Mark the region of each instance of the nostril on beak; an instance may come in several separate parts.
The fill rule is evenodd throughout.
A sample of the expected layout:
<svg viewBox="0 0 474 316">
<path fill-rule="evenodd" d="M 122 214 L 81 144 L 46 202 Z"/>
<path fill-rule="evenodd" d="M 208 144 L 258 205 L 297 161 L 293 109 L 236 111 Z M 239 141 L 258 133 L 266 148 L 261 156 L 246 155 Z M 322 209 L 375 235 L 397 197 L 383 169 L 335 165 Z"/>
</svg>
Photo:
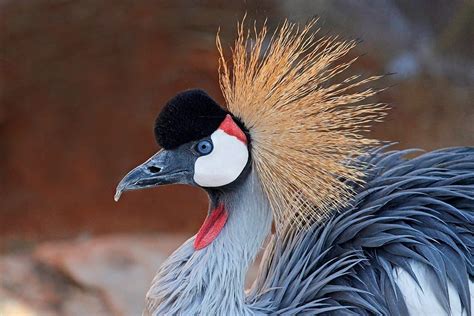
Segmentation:
<svg viewBox="0 0 474 316">
<path fill-rule="evenodd" d="M 149 166 L 151 167 L 148 167 L 148 170 L 152 173 L 159 173 L 161 170 L 161 168 L 153 166 Z"/>
</svg>

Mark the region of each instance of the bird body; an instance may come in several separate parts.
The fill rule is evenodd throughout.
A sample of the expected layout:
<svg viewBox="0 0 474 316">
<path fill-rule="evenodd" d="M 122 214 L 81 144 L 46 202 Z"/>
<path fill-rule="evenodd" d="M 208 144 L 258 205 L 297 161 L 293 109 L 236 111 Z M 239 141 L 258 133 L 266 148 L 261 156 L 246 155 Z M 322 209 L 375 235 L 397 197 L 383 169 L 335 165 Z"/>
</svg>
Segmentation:
<svg viewBox="0 0 474 316">
<path fill-rule="evenodd" d="M 198 233 L 186 242 L 163 263 L 147 295 L 144 315 L 431 315 L 472 315 L 474 291 L 474 148 L 454 148 L 425 153 L 411 160 L 404 157 L 412 151 L 393 151 L 379 142 L 362 136 L 372 122 L 381 120 L 386 106 L 378 104 L 365 104 L 364 100 L 378 92 L 371 88 L 355 93 L 356 88 L 379 78 L 352 76 L 339 83 L 327 83 L 351 65 L 354 60 L 334 66 L 355 44 L 327 39 L 316 40 L 309 32 L 314 22 L 302 30 L 286 21 L 266 44 L 266 27 L 251 42 L 240 24 L 233 53 L 233 68 L 227 67 L 219 39 L 217 43 L 220 53 L 220 82 L 228 109 L 222 108 L 202 90 L 184 91 L 168 101 L 156 120 L 155 135 L 162 150 L 128 173 L 117 186 L 116 201 L 124 191 L 177 183 L 199 186 L 208 193 L 210 204 L 207 217 Z M 244 287 L 245 274 L 269 236 L 256 281 L 247 292 Z M 276 231 L 271 233 L 272 222 Z"/>
<path fill-rule="evenodd" d="M 353 205 L 336 213 L 323 224 L 311 226 L 308 230 L 300 232 L 291 231 L 282 235 L 274 234 L 266 248 L 258 276 L 249 293 L 244 293 L 244 280 L 246 272 L 270 230 L 271 214 L 268 203 L 260 199 L 258 180 L 252 175 L 236 194 L 225 202 L 231 215 L 223 231 L 209 247 L 197 252 L 193 248 L 194 237 L 187 241 L 163 264 L 147 296 L 147 315 L 285 315 L 330 313 L 336 315 L 449 315 L 470 315 L 474 289 L 473 277 L 474 213 L 472 206 L 468 207 L 474 199 L 474 148 L 454 148 L 425 154 L 409 161 L 403 158 L 409 151 L 375 151 L 366 158 L 374 165 L 373 173 L 354 198 Z"/>
<path fill-rule="evenodd" d="M 367 158 L 374 167 L 365 185 L 355 196 L 351 207 L 337 212 L 323 224 L 312 226 L 307 232 L 287 234 L 282 238 L 275 235 L 266 250 L 267 254 L 257 280 L 248 296 L 248 301 L 255 303 L 265 301 L 270 303 L 270 313 L 293 315 L 299 313 L 312 315 L 331 312 L 336 315 L 450 315 L 471 315 L 474 296 L 473 284 L 474 214 L 471 204 L 474 197 L 474 148 L 453 148 L 424 154 L 414 159 L 407 160 L 402 157 L 411 151 L 373 152 Z"/>
</svg>

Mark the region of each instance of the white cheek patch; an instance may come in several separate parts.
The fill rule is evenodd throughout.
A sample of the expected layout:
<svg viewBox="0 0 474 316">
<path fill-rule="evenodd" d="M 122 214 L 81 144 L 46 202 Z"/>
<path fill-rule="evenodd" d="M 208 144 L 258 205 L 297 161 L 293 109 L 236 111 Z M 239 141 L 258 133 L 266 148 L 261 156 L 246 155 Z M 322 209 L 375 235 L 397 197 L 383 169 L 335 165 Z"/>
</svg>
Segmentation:
<svg viewBox="0 0 474 316">
<path fill-rule="evenodd" d="M 194 177 L 194 181 L 199 185 L 205 187 L 218 187 L 226 185 L 236 180 L 243 170 L 247 163 L 249 154 L 246 144 L 234 136 L 229 135 L 219 128 L 210 136 L 213 143 L 213 151 L 208 155 L 199 157 L 195 162 Z"/>
</svg>

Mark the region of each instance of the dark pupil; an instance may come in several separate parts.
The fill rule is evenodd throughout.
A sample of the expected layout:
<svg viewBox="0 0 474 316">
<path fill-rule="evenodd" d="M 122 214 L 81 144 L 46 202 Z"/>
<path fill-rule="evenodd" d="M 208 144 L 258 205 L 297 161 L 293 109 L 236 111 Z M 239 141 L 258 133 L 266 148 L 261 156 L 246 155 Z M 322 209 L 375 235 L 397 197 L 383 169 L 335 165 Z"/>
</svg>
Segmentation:
<svg viewBox="0 0 474 316">
<path fill-rule="evenodd" d="M 212 145 L 209 141 L 205 140 L 198 143 L 197 149 L 200 154 L 209 154 L 212 150 Z"/>
</svg>

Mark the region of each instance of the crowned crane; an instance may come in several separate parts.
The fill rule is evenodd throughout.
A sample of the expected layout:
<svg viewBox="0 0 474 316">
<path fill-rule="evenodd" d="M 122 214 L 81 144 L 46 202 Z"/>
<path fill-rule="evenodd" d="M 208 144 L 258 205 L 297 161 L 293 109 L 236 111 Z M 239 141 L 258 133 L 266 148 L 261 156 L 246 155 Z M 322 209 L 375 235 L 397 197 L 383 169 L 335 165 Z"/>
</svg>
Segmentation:
<svg viewBox="0 0 474 316">
<path fill-rule="evenodd" d="M 240 22 L 232 57 L 232 66 L 228 66 L 218 35 L 220 85 L 226 102 L 224 109 L 203 90 L 183 91 L 167 102 L 156 120 L 154 132 L 161 150 L 144 163 L 128 173 L 118 185 L 115 200 L 125 191 L 178 183 L 197 186 L 207 191 L 210 207 L 202 227 L 163 263 L 147 294 L 144 315 L 423 315 L 472 315 L 474 264 L 474 148 L 453 148 L 424 153 L 412 159 L 405 158 L 412 150 L 390 150 L 387 145 L 365 136 L 371 122 L 381 121 L 387 106 L 366 101 L 380 90 L 360 87 L 380 77 L 350 76 L 340 80 L 345 70 L 356 60 L 346 58 L 355 43 L 331 37 L 315 38 L 314 21 L 301 28 L 286 21 L 269 37 L 266 26 L 249 33 Z M 248 291 L 243 288 L 246 272 L 264 243 L 269 236 L 256 280 Z"/>
</svg>

